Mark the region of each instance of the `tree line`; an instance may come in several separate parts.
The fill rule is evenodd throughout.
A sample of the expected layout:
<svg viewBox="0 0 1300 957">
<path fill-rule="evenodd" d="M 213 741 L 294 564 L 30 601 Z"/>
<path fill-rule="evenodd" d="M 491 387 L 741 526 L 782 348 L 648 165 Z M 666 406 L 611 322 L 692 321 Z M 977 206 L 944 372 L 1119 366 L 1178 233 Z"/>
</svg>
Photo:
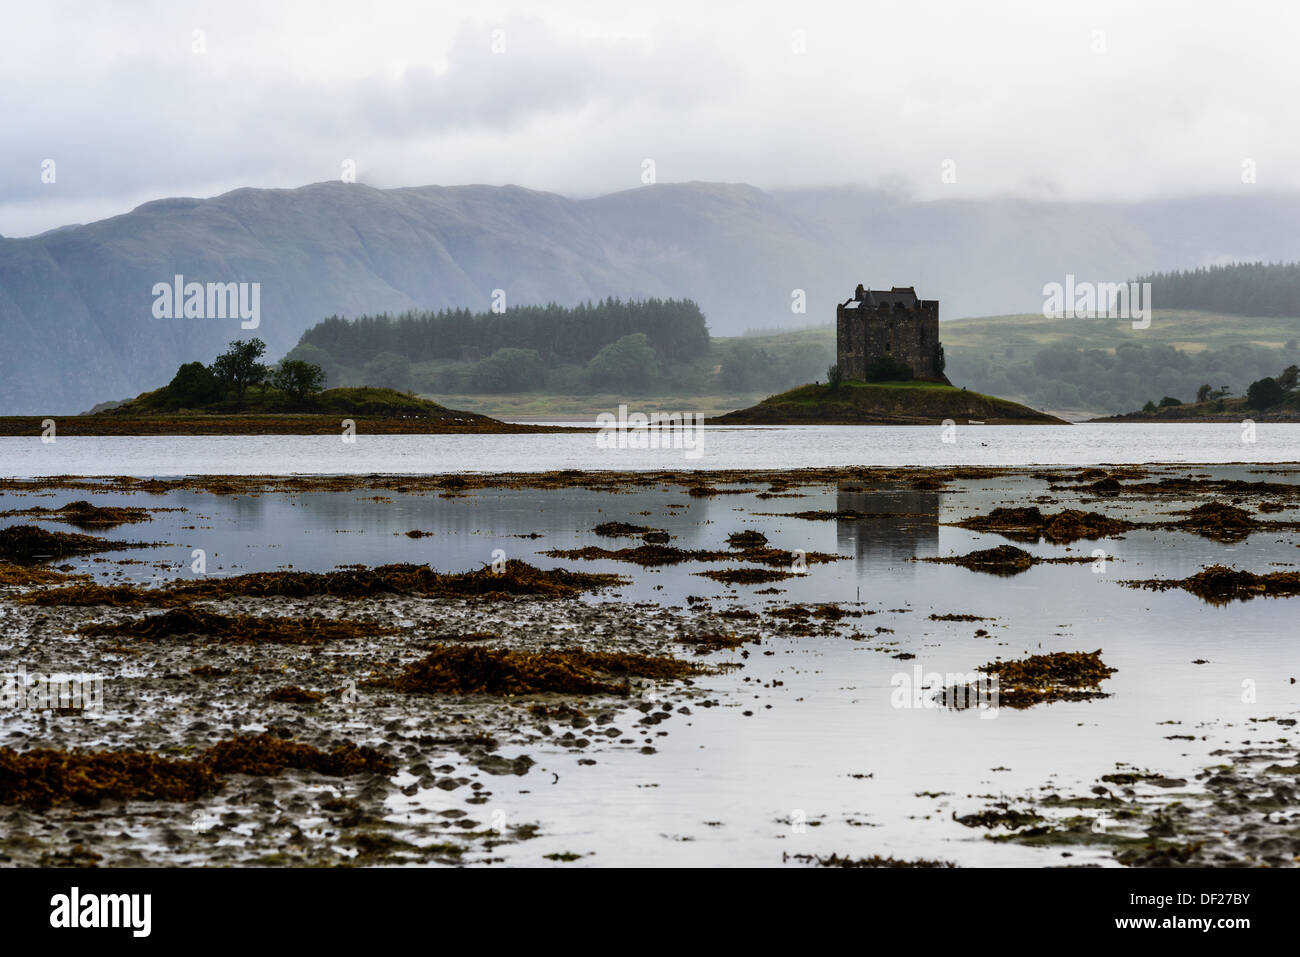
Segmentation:
<svg viewBox="0 0 1300 957">
<path fill-rule="evenodd" d="M 1080 348 L 1066 345 L 1046 346 L 1029 354 L 1009 348 L 1002 354 L 981 356 L 954 349 L 948 359 L 953 380 L 978 391 L 1016 399 L 1037 408 L 1090 410 L 1119 413 L 1141 408 L 1158 397 L 1171 397 L 1183 402 L 1192 400 L 1207 383 L 1213 398 L 1243 394 L 1249 385 L 1300 359 L 1300 353 L 1294 340 L 1281 349 L 1242 344 L 1190 353 L 1167 345 L 1124 344 L 1113 350 Z"/>
<path fill-rule="evenodd" d="M 308 330 L 287 357 L 322 367 L 331 386 L 379 386 L 438 395 L 538 392 L 555 394 L 650 393 L 712 394 L 718 392 L 779 391 L 818 378 L 832 354 L 823 344 L 780 344 L 769 349 L 745 339 L 711 340 L 704 316 L 693 301 L 672 299 L 622 300 L 612 298 L 565 308 L 558 305 L 513 307 L 503 313 L 473 313 L 466 309 L 360 317 L 351 321 L 332 316 Z"/>
<path fill-rule="evenodd" d="M 1166 272 L 1156 272 L 1138 278 L 1134 281 L 1151 283 L 1151 301 L 1162 309 L 1190 309 L 1260 317 L 1300 316 L 1300 263 L 1237 263 Z"/>
<path fill-rule="evenodd" d="M 299 344 L 315 346 L 345 366 L 360 367 L 381 354 L 395 354 L 415 363 L 433 360 L 476 360 L 508 348 L 533 350 L 547 366 L 590 362 L 603 348 L 627 336 L 641 334 L 660 360 L 685 361 L 708 352 L 710 342 L 706 321 L 697 304 L 689 299 L 650 299 L 637 301 L 608 298 L 567 307 L 556 304 L 516 306 L 499 313 L 459 309 L 364 316 L 349 320 L 334 315 L 305 331 Z"/>
</svg>

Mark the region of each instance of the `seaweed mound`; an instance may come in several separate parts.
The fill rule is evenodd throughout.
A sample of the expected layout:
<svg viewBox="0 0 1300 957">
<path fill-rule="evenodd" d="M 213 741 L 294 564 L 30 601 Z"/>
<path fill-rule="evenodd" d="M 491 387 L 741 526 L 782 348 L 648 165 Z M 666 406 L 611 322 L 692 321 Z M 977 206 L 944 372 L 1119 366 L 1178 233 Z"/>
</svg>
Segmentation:
<svg viewBox="0 0 1300 957">
<path fill-rule="evenodd" d="M 611 682 L 609 676 L 675 679 L 698 673 L 699 669 L 691 664 L 670 657 L 654 657 L 631 654 L 590 652 L 577 648 L 534 652 L 467 646 L 434 645 L 427 656 L 409 664 L 399 676 L 368 681 L 368 686 L 389 688 L 405 693 L 433 693 L 515 695 L 543 693 L 590 694 L 605 693 L 627 695 L 630 689 L 626 682 Z"/>
<path fill-rule="evenodd" d="M 611 521 L 598 524 L 592 530 L 594 534 L 609 537 L 618 537 L 622 536 L 635 537 L 660 530 L 651 527 L 616 521 Z"/>
<path fill-rule="evenodd" d="M 108 506 L 96 506 L 85 500 L 77 500 L 49 513 L 70 524 L 83 528 L 112 528 L 124 524 L 144 522 L 151 520 L 151 514 L 147 509 L 136 507 Z"/>
<path fill-rule="evenodd" d="M 1080 701 L 1109 697 L 1108 693 L 1099 690 L 1100 682 L 1118 670 L 1103 663 L 1099 649 L 1093 652 L 1061 652 L 1030 656 L 1024 659 L 990 662 L 975 670 L 996 679 L 996 698 L 988 703 L 999 707 L 1020 709 L 1055 701 Z M 941 698 L 950 706 L 959 707 L 990 693 L 990 688 L 944 687 Z"/>
<path fill-rule="evenodd" d="M 1012 545 L 1001 545 L 989 549 L 979 550 L 960 556 L 923 559 L 932 563 L 958 565 L 973 570 L 995 575 L 1006 576 L 1016 575 L 1029 569 L 1035 562 L 1035 558 L 1029 553 Z"/>
<path fill-rule="evenodd" d="M 145 543 L 113 541 L 76 533 L 53 532 L 30 525 L 16 525 L 0 529 L 0 560 L 20 564 L 35 564 L 65 557 L 131 548 L 148 547 Z"/>
<path fill-rule="evenodd" d="M 130 800 L 189 801 L 218 790 L 221 783 L 211 767 L 198 762 L 168 759 L 146 752 L 72 752 L 50 749 L 38 749 L 22 752 L 0 747 L 0 805 L 20 804 L 38 807 L 46 807 L 66 802 L 87 806 L 98 804 L 103 799 Z"/>
<path fill-rule="evenodd" d="M 1115 536 L 1135 527 L 1133 523 L 1120 519 L 1115 519 L 1100 513 L 1069 509 L 1053 514 L 1043 514 L 1036 506 L 1023 507 L 997 507 L 986 515 L 972 517 L 954 524 L 973 530 L 998 533 L 1012 540 L 1033 543 L 1043 540 L 1056 544 L 1067 544 L 1083 539 L 1097 539 Z"/>
<path fill-rule="evenodd" d="M 395 628 L 342 619 L 244 616 L 228 616 L 189 607 L 181 607 L 161 614 L 116 624 L 95 623 L 82 628 L 81 633 L 98 637 L 124 637 L 160 641 L 181 639 L 192 636 L 204 637 L 235 643 L 258 643 L 316 645 L 329 641 L 396 632 Z"/>
<path fill-rule="evenodd" d="M 126 586 L 79 585 L 22 596 L 22 602 L 41 605 L 182 605 L 195 600 L 216 600 L 234 597 L 287 597 L 300 598 L 327 595 L 347 599 L 360 599 L 383 595 L 410 595 L 431 597 L 498 599 L 517 596 L 541 598 L 567 598 L 624 582 L 618 575 L 573 572 L 562 569 L 540 569 L 518 560 L 509 560 L 499 572 L 488 566 L 464 573 L 439 573 L 426 565 L 396 564 L 373 567 L 345 568 L 325 573 L 303 572 L 262 572 L 217 579 L 176 581 L 161 588 Z"/>
<path fill-rule="evenodd" d="M 1210 502 L 1191 509 L 1188 513 L 1188 518 L 1176 524 L 1181 528 L 1212 539 L 1228 542 L 1240 541 L 1264 525 L 1250 513 L 1238 507 L 1222 503 Z"/>
<path fill-rule="evenodd" d="M 1279 597 L 1300 594 L 1300 572 L 1274 572 L 1261 575 L 1216 564 L 1205 568 L 1196 574 L 1184 579 L 1153 579 L 1124 581 L 1124 585 L 1160 591 L 1176 588 L 1181 588 L 1212 604 L 1225 604 L 1235 600 L 1249 600 L 1260 596 Z"/>
<path fill-rule="evenodd" d="M 202 762 L 214 772 L 225 774 L 242 774 L 262 776 L 274 775 L 285 769 L 307 770 L 330 776 L 344 776 L 363 773 L 392 774 L 397 769 L 394 761 L 372 748 L 344 742 L 327 752 L 305 743 L 279 738 L 268 732 L 253 736 L 236 736 L 232 739 L 218 743 L 203 753 Z"/>
<path fill-rule="evenodd" d="M 214 745 L 194 760 L 166 758 L 156 754 L 137 751 L 68 751 L 43 748 L 22 752 L 0 747 L 0 805 L 20 804 L 35 807 L 46 807 L 69 802 L 91 807 L 105 799 L 189 802 L 223 787 L 222 774 L 274 775 L 289 767 L 334 776 L 368 773 L 393 774 L 396 764 L 376 750 L 345 742 L 328 752 L 303 743 L 278 738 L 268 732 L 257 736 L 240 736 Z"/>
<path fill-rule="evenodd" d="M 733 548 L 746 549 L 761 548 L 768 545 L 768 541 L 766 535 L 756 530 L 751 529 L 730 533 L 727 538 L 727 545 Z"/>
</svg>

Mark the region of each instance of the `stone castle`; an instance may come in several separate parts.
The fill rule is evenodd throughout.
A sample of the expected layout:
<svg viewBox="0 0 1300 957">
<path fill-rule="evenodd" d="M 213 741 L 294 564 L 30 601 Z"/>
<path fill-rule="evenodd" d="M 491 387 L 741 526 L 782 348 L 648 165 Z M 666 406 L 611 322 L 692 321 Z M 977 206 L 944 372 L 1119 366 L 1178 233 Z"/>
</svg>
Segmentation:
<svg viewBox="0 0 1300 957">
<path fill-rule="evenodd" d="M 837 363 L 844 379 L 866 380 L 868 369 L 876 359 L 891 358 L 910 366 L 915 378 L 946 381 L 939 358 L 940 352 L 938 300 L 919 300 L 913 287 L 893 287 L 888 292 L 865 289 L 859 283 L 853 297 L 837 306 Z"/>
</svg>

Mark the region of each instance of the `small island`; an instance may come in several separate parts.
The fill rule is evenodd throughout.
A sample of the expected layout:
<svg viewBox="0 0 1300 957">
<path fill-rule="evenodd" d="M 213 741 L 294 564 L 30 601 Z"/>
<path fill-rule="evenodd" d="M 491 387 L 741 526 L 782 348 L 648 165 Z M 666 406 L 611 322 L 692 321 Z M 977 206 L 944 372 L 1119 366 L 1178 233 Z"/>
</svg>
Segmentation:
<svg viewBox="0 0 1300 957">
<path fill-rule="evenodd" d="M 913 287 L 892 287 L 888 292 L 869 290 L 859 283 L 852 298 L 837 306 L 837 362 L 828 369 L 827 382 L 801 386 L 765 399 L 753 406 L 710 419 L 710 425 L 879 425 L 966 424 L 1069 424 L 1064 420 L 1010 401 L 956 387 L 944 375 L 945 357 L 939 337 L 938 300 L 919 300 Z"/>
<path fill-rule="evenodd" d="M 843 380 L 837 383 L 805 385 L 768 398 L 754 406 L 707 420 L 710 425 L 917 425 L 942 424 L 946 419 L 960 425 L 971 423 L 994 425 L 1048 424 L 1065 425 L 1066 421 L 1010 401 L 958 388 L 946 383 L 915 381 L 862 382 Z"/>
<path fill-rule="evenodd" d="M 1175 397 L 1165 396 L 1158 402 L 1148 401 L 1142 410 L 1090 420 L 1095 422 L 1116 423 L 1155 422 L 1192 424 L 1197 423 L 1238 422 L 1248 419 L 1255 421 L 1291 423 L 1300 422 L 1300 367 L 1292 364 L 1275 377 L 1266 377 L 1251 383 L 1244 396 L 1232 396 L 1227 386 L 1216 388 L 1204 383 L 1198 390 L 1195 401 L 1184 402 Z"/>
<path fill-rule="evenodd" d="M 272 368 L 261 362 L 267 346 L 255 337 L 248 341 L 236 340 L 210 366 L 196 361 L 181 365 L 170 384 L 121 402 L 106 402 L 81 415 L 52 417 L 32 416 L 0 417 L 0 436 L 47 434 L 52 427 L 60 435 L 105 436 L 181 435 L 339 435 L 348 430 L 372 434 L 513 433 L 572 431 L 563 427 L 510 424 L 481 414 L 453 409 L 396 389 L 365 386 L 323 389 L 325 374 L 319 366 L 301 360 L 285 359 Z"/>
</svg>

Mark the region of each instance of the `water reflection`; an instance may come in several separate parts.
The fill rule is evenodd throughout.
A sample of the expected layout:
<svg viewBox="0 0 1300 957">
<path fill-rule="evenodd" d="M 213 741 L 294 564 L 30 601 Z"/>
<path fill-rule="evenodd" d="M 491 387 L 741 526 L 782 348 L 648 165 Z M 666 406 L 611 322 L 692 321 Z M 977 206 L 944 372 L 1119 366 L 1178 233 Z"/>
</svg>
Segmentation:
<svg viewBox="0 0 1300 957">
<path fill-rule="evenodd" d="M 901 487 L 883 487 L 868 489 L 850 482 L 841 482 L 836 494 L 836 511 L 843 513 L 853 512 L 868 516 L 864 518 L 840 518 L 836 520 L 837 551 L 854 555 L 859 568 L 872 563 L 896 564 L 912 558 L 934 555 L 938 550 L 940 493 Z"/>
<path fill-rule="evenodd" d="M 1060 863 L 1037 849 L 992 842 L 952 821 L 950 812 L 976 810 L 973 794 L 1023 794 L 1050 781 L 1064 793 L 1081 793 L 1118 763 L 1190 777 L 1228 735 L 1239 740 L 1250 722 L 1300 709 L 1300 685 L 1291 684 L 1296 599 L 1257 601 L 1211 609 L 1183 591 L 1153 593 L 1121 587 L 1119 578 L 1185 577 L 1216 561 L 1260 572 L 1295 568 L 1294 537 L 1266 531 L 1229 547 L 1187 533 L 1139 530 L 1099 543 L 1114 559 L 1100 574 L 1088 565 L 1043 565 L 1005 582 L 956 567 L 909 560 L 1000 545 L 1004 538 L 939 524 L 1006 504 L 1035 502 L 1046 491 L 1042 479 L 1014 475 L 981 480 L 954 480 L 944 493 L 898 485 L 867 488 L 851 483 L 800 487 L 797 499 L 759 499 L 756 494 L 691 497 L 679 486 L 648 486 L 627 494 L 572 489 L 487 488 L 463 496 L 367 491 L 229 497 L 185 491 L 163 496 L 58 490 L 49 495 L 0 494 L 0 508 L 55 507 L 81 497 L 101 505 L 182 506 L 188 511 L 156 513 L 151 522 L 104 533 L 105 537 L 170 542 L 168 547 L 70 562 L 102 579 L 188 576 L 192 548 L 206 549 L 213 576 L 286 567 L 323 571 L 345 563 L 427 562 L 446 572 L 482 567 L 497 549 L 535 564 L 630 575 L 632 584 L 595 600 L 681 605 L 688 596 L 706 596 L 718 609 L 736 602 L 753 610 L 772 635 L 760 646 L 716 656 L 745 666 L 700 680 L 725 706 L 695 711 L 654 742 L 656 754 L 606 749 L 592 766 L 541 741 L 530 751 L 560 773 L 560 783 L 540 789 L 534 776 L 492 783 L 497 797 L 543 823 L 545 851 L 594 850 L 602 864 L 685 863 L 772 864 L 788 850 L 956 859 L 966 863 Z M 1109 698 L 1004 712 L 994 721 L 960 710 L 894 705 L 895 675 L 962 675 L 995 658 L 1099 649 L 1116 672 L 1104 682 Z M 695 573 L 727 562 L 688 562 L 657 569 L 546 557 L 549 548 L 634 546 L 638 537 L 610 539 L 591 530 L 609 520 L 665 529 L 678 548 L 724 550 L 730 532 L 761 530 L 777 548 L 837 551 L 854 560 L 819 564 L 775 587 L 722 586 Z M 868 614 L 848 620 L 843 639 L 776 630 L 772 608 L 805 601 L 861 601 Z M 1052 508 L 1092 507 L 1138 520 L 1191 504 L 1172 500 L 1089 502 L 1085 491 L 1054 491 Z M 1202 470 L 1218 478 L 1295 480 L 1295 469 L 1264 476 L 1246 465 Z M 797 837 L 782 823 L 797 807 L 822 824 Z M 495 853 L 534 864 L 542 845 L 526 842 Z M 790 512 L 856 511 L 866 518 L 809 521 Z M 1045 543 L 1026 547 L 1043 556 L 1069 554 L 1066 548 Z M 1260 682 L 1258 700 L 1241 695 L 1244 679 Z M 16 515 L 0 525 L 36 521 Z M 118 566 L 115 557 L 147 561 Z"/>
</svg>

